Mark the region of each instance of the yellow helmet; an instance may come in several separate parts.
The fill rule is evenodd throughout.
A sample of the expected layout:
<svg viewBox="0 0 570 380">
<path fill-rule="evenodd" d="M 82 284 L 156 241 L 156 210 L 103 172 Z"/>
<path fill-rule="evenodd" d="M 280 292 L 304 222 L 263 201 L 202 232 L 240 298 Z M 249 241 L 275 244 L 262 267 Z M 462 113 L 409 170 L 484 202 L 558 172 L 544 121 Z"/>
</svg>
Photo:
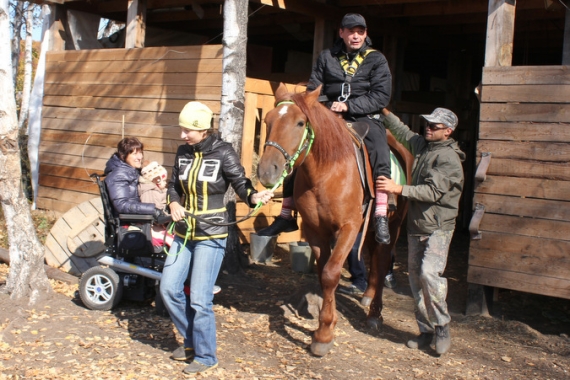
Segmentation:
<svg viewBox="0 0 570 380">
<path fill-rule="evenodd" d="M 211 123 L 213 112 L 207 106 L 202 103 L 195 101 L 193 101 L 186 104 L 181 112 L 179 116 L 179 125 L 184 128 L 192 130 L 206 130 L 211 128 Z"/>
</svg>

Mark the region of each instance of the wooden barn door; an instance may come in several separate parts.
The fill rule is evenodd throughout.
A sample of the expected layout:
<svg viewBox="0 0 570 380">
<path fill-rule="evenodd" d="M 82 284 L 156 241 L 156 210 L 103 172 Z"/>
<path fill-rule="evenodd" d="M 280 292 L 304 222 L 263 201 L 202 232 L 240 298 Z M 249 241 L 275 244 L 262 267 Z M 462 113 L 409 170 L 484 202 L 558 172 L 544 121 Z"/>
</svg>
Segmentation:
<svg viewBox="0 0 570 380">
<path fill-rule="evenodd" d="M 478 227 L 479 239 L 471 242 L 469 260 L 468 281 L 472 283 L 570 299 L 570 66 L 541 66 L 537 67 L 488 67 L 483 69 L 483 80 L 479 138 L 477 149 L 478 160 L 484 156 L 491 159 L 485 176 L 481 176 L 475 186 L 474 205 L 484 214 Z"/>
</svg>

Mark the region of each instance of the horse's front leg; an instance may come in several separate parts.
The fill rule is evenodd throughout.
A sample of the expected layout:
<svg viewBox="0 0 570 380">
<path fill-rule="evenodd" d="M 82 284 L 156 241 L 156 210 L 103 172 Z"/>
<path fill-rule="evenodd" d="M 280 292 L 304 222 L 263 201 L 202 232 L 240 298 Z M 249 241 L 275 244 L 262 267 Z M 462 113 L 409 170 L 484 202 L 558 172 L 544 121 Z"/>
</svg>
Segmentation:
<svg viewBox="0 0 570 380">
<path fill-rule="evenodd" d="M 343 232 L 339 233 L 336 244 L 325 264 L 319 272 L 320 281 L 323 295 L 323 301 L 319 316 L 319 328 L 314 332 L 311 348 L 312 353 L 317 356 L 323 356 L 330 351 L 334 342 L 334 328 L 337 322 L 336 305 L 335 292 L 340 279 L 341 270 L 348 254 L 356 238 L 357 232 L 357 228 L 346 228 Z"/>
</svg>

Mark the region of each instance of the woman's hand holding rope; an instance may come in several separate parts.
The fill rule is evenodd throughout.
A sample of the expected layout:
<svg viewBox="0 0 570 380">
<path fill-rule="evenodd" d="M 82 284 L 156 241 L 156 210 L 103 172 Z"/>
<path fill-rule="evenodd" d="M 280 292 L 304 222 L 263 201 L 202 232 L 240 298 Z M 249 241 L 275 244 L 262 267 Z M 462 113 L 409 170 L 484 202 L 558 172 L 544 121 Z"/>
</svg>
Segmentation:
<svg viewBox="0 0 570 380">
<path fill-rule="evenodd" d="M 183 206 L 182 206 L 177 202 L 171 202 L 169 205 L 173 221 L 176 222 L 181 220 L 185 218 L 185 210 Z"/>
<path fill-rule="evenodd" d="M 251 203 L 256 205 L 261 202 L 264 205 L 268 203 L 271 198 L 273 198 L 274 194 L 272 191 L 268 190 L 265 190 L 258 192 L 251 195 L 250 198 Z"/>
<path fill-rule="evenodd" d="M 244 220 L 255 213 L 261 205 L 267 204 L 274 196 L 273 190 L 264 190 L 250 195 L 250 203 L 256 205 L 255 209 L 247 216 Z M 201 219 L 196 216 L 186 212 L 183 206 L 176 202 L 169 203 L 172 219 L 175 222 L 182 220 L 188 215 L 198 219 Z M 235 223 L 209 223 L 216 225 L 230 225 Z M 236 222 L 243 221 L 241 220 Z"/>
</svg>

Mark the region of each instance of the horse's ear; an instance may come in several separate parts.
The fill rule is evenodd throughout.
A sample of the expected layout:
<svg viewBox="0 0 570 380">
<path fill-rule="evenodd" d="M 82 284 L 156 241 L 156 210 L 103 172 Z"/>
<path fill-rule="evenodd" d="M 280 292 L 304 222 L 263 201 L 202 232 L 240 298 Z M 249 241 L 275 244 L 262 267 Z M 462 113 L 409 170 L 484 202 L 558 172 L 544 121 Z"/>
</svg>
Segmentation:
<svg viewBox="0 0 570 380">
<path fill-rule="evenodd" d="M 319 85 L 315 90 L 311 92 L 307 92 L 307 94 L 305 98 L 307 105 L 311 106 L 316 102 L 318 102 L 318 98 L 321 92 L 322 85 Z"/>
<path fill-rule="evenodd" d="M 280 101 L 285 99 L 285 98 L 288 94 L 289 93 L 285 84 L 281 82 L 275 92 L 275 95 L 276 103 Z"/>
</svg>

